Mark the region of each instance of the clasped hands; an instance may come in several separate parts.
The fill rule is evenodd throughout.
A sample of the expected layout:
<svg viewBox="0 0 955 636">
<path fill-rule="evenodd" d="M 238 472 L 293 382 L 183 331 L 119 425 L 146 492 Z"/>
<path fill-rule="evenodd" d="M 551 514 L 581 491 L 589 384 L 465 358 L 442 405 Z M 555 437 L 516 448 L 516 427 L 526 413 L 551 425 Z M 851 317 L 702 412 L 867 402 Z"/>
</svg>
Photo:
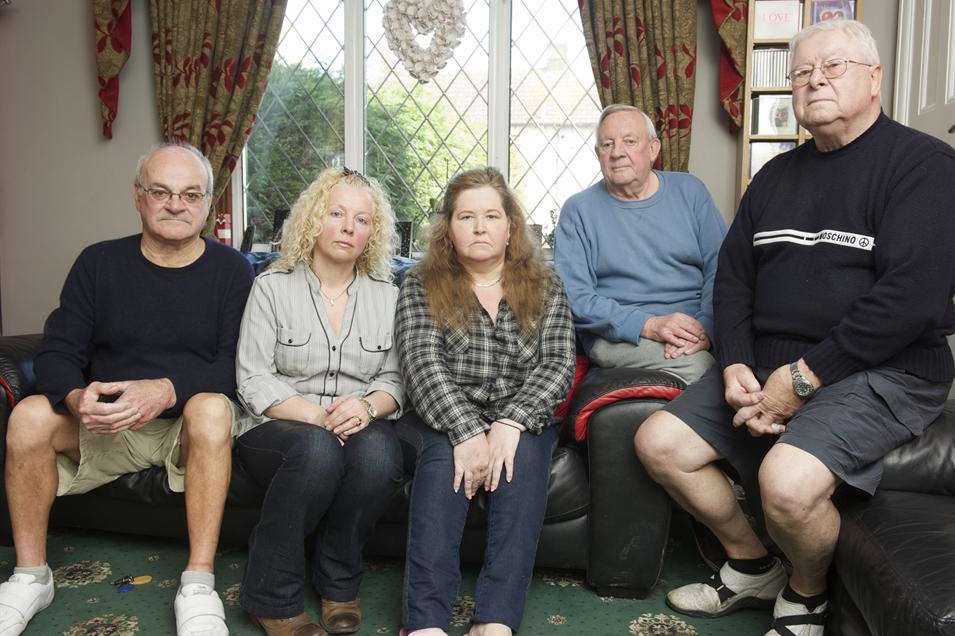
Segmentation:
<svg viewBox="0 0 955 636">
<path fill-rule="evenodd" d="M 711 344 L 703 326 L 698 320 L 679 311 L 671 314 L 656 316 L 646 319 L 640 336 L 664 343 L 664 356 L 667 360 L 709 349 Z"/>
<path fill-rule="evenodd" d="M 138 430 L 176 404 L 176 392 L 172 383 L 168 378 L 143 380 L 108 382 L 93 382 L 83 389 L 74 389 L 65 397 L 65 404 L 74 417 L 90 432 L 101 434 L 114 434 L 126 430 Z M 117 396 L 111 401 L 103 401 L 102 397 Z"/>
<path fill-rule="evenodd" d="M 347 395 L 336 398 L 328 407 L 316 406 L 316 411 L 309 422 L 326 429 L 336 435 L 343 444 L 353 435 L 364 429 L 369 425 L 371 418 L 365 405 L 360 398 L 353 395 Z"/>
<path fill-rule="evenodd" d="M 470 438 L 453 447 L 454 473 L 452 488 L 457 493 L 463 483 L 465 496 L 470 500 L 482 485 L 489 493 L 495 491 L 500 483 L 502 471 L 508 483 L 512 481 L 514 474 L 514 459 L 523 429 L 515 422 L 507 419 L 508 423 L 497 421 L 493 422 L 489 431 Z"/>
<path fill-rule="evenodd" d="M 725 391 L 724 399 L 736 412 L 732 422 L 735 427 L 746 426 L 752 436 L 759 436 L 765 434 L 779 434 L 785 431 L 787 422 L 805 402 L 793 393 L 792 378 L 787 365 L 778 367 L 768 378 L 762 387 L 750 368 L 744 364 L 733 364 L 726 368 L 723 373 Z"/>
</svg>

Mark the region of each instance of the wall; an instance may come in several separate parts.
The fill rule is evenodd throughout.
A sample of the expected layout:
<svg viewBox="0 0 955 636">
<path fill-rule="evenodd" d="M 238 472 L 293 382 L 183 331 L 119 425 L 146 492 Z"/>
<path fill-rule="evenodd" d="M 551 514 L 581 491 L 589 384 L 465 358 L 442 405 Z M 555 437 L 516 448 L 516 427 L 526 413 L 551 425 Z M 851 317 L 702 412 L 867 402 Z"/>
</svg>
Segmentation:
<svg viewBox="0 0 955 636">
<path fill-rule="evenodd" d="M 17 0 L 0 11 L 0 83 L 3 87 L 0 103 L 0 139 L 4 140 L 0 161 L 0 285 L 3 335 L 41 331 L 44 319 L 55 305 L 65 276 L 79 251 L 91 242 L 138 232 L 140 220 L 132 204 L 132 177 L 138 157 L 159 139 L 153 87 L 148 8 L 146 0 L 133 0 L 133 52 L 122 73 L 119 113 L 110 142 L 102 138 L 94 55 L 93 19 L 89 2 L 53 0 Z"/>
<path fill-rule="evenodd" d="M 0 100 L 0 137 L 5 151 L 0 154 L 0 307 L 4 335 L 37 332 L 56 301 L 64 277 L 79 251 L 91 242 L 138 232 L 138 219 L 131 202 L 132 172 L 137 158 L 159 139 L 154 103 L 147 1 L 133 0 L 133 53 L 122 74 L 119 115 L 111 142 L 101 138 L 96 83 L 92 18 L 88 3 L 51 0 L 16 0 L 0 12 L 0 80 L 4 98 Z M 732 219 L 736 202 L 737 140 L 718 102 L 718 40 L 708 0 L 699 0 L 697 85 L 690 170 L 706 183 L 725 218 Z M 864 18 L 876 34 L 885 67 L 884 105 L 890 111 L 898 1 L 867 0 Z"/>
<path fill-rule="evenodd" d="M 689 163 L 689 172 L 697 176 L 705 183 L 724 218 L 729 222 L 735 214 L 738 155 L 738 140 L 735 130 L 731 128 L 730 119 L 719 103 L 719 64 L 720 42 L 714 22 L 709 0 L 698 0 L 696 89 Z"/>
</svg>

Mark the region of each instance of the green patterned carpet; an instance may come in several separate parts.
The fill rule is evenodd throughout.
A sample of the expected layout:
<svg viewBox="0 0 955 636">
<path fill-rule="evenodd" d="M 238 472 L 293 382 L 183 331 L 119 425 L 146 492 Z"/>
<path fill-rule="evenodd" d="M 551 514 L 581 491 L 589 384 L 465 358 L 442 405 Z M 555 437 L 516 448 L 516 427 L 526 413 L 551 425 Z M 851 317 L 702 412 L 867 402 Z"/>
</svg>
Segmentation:
<svg viewBox="0 0 955 636">
<path fill-rule="evenodd" d="M 187 552 L 181 543 L 120 535 L 74 531 L 58 531 L 51 536 L 48 555 L 57 586 L 53 605 L 35 617 L 25 634 L 53 635 L 57 634 L 110 636 L 175 634 L 172 601 Z M 686 517 L 675 516 L 671 542 L 662 580 L 651 596 L 643 600 L 601 598 L 585 586 L 581 575 L 539 570 L 535 573 L 520 635 L 524 634 L 715 636 L 761 636 L 768 627 L 769 612 L 748 610 L 721 619 L 709 620 L 677 616 L 663 604 L 664 589 L 706 577 L 709 570 L 699 561 L 692 544 Z M 360 634 L 396 634 L 400 617 L 400 589 L 403 564 L 399 561 L 372 561 L 362 586 L 362 598 L 365 620 Z M 238 591 L 246 556 L 245 550 L 223 550 L 217 562 L 217 589 L 226 606 L 227 620 L 233 635 L 260 634 L 238 606 Z M 470 610 L 476 570 L 468 567 L 450 631 L 451 635 L 463 634 Z M 134 586 L 132 592 L 120 593 L 110 582 L 124 575 L 152 575 L 151 583 Z M 0 547 L 0 573 L 5 579 L 13 568 L 14 556 L 12 548 Z M 313 593 L 308 593 L 307 606 L 314 616 L 320 615 L 320 603 Z"/>
</svg>

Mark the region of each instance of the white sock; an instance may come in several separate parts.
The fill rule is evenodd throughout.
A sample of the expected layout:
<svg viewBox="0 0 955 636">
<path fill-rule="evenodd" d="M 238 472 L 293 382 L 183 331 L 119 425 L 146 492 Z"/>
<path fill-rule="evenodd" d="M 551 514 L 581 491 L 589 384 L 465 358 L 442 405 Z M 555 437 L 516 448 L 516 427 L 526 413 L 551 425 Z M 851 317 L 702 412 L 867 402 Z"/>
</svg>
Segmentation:
<svg viewBox="0 0 955 636">
<path fill-rule="evenodd" d="M 25 574 L 34 576 L 37 583 L 44 585 L 48 585 L 51 579 L 52 573 L 48 565 L 45 564 L 41 566 L 21 567 L 14 567 L 14 574 Z"/>
<path fill-rule="evenodd" d="M 178 594 L 184 586 L 192 584 L 202 584 L 207 586 L 213 591 L 215 587 L 215 578 L 213 573 L 202 571 L 187 570 L 182 572 L 180 580 L 180 587 L 176 594 Z"/>
</svg>

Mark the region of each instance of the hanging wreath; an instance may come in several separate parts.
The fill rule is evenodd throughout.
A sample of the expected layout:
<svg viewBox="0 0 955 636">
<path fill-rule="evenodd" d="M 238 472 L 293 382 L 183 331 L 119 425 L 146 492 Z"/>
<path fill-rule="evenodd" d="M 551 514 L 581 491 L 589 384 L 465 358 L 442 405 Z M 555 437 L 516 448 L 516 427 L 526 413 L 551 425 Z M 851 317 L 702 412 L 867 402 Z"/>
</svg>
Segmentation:
<svg viewBox="0 0 955 636">
<path fill-rule="evenodd" d="M 390 0 L 385 7 L 383 23 L 389 47 L 403 64 L 411 76 L 421 82 L 426 82 L 432 78 L 444 67 L 463 37 L 465 29 L 465 18 L 462 0 Z M 425 35 L 433 33 L 431 41 L 427 48 L 420 46 L 416 40 L 416 35 Z"/>
</svg>

